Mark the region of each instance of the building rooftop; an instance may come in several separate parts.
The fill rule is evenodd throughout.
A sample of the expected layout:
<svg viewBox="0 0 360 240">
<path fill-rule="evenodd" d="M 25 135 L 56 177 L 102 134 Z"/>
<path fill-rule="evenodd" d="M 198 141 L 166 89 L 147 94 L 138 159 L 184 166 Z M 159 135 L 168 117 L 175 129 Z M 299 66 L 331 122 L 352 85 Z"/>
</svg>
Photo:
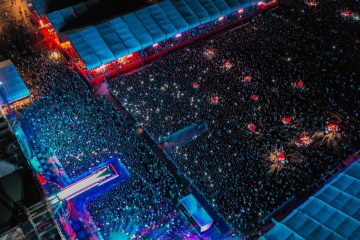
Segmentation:
<svg viewBox="0 0 360 240">
<path fill-rule="evenodd" d="M 260 238 L 261 240 L 290 239 L 360 239 L 360 160 L 358 160 L 345 169 L 345 170 L 338 174 L 315 194 L 299 207 L 295 210 L 281 222 L 276 222 L 275 226 L 268 232 Z"/>
</svg>

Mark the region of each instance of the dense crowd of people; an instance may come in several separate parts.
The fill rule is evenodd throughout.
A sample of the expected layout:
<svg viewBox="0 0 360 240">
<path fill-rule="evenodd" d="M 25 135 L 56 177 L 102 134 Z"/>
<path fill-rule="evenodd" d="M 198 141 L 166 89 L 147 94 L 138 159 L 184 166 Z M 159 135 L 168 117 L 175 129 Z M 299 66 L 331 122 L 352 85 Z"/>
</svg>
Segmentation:
<svg viewBox="0 0 360 240">
<path fill-rule="evenodd" d="M 209 131 L 188 144 L 179 147 L 171 153 L 182 172 L 186 175 L 203 191 L 210 202 L 237 228 L 246 233 L 252 233 L 259 228 L 261 220 L 292 196 L 307 192 L 316 183 L 342 165 L 342 161 L 359 149 L 359 87 L 359 72 L 355 64 L 359 62 L 359 32 L 348 30 L 359 22 L 349 22 L 340 14 L 347 4 L 321 1 L 315 8 L 297 2 L 281 8 L 275 13 L 257 17 L 244 27 L 216 35 L 207 40 L 174 52 L 156 61 L 152 65 L 133 75 L 122 77 L 110 83 L 110 89 L 159 142 L 169 135 L 201 119 L 208 123 Z M 280 152 L 285 160 L 272 169 L 274 159 L 270 157 L 273 152 Z M 308 136 L 307 142 L 299 143 L 304 135 Z M 337 131 L 331 138 L 327 135 L 329 131 Z M 328 129 L 331 124 L 338 126 L 335 130 Z M 360 10 L 353 6 L 348 6 L 355 12 Z"/>
<path fill-rule="evenodd" d="M 245 26 L 215 35 L 208 39 L 178 50 L 156 61 L 141 71 L 110 82 L 110 88 L 126 107 L 159 142 L 169 135 L 199 120 L 205 121 L 209 126 L 209 131 L 184 146 L 180 146 L 170 153 L 182 173 L 188 177 L 204 194 L 210 203 L 236 228 L 247 234 L 256 233 L 261 225 L 261 220 L 285 201 L 295 195 L 307 192 L 313 185 L 342 165 L 341 161 L 359 149 L 359 71 L 356 67 L 360 57 L 359 51 L 360 35 L 356 27 L 359 23 L 343 16 L 342 10 L 359 12 L 359 5 L 343 2 L 339 3 L 323 0 L 315 7 L 310 7 L 299 1 L 281 7 L 276 12 L 257 17 Z M 188 238 L 192 233 L 192 229 L 184 224 L 175 211 L 179 199 L 187 193 L 163 164 L 142 141 L 104 96 L 95 97 L 83 81 L 63 59 L 51 59 L 51 52 L 34 49 L 33 41 L 39 38 L 23 20 L 18 20 L 6 13 L 5 19 L 8 26 L 1 25 L 0 37 L 1 41 L 0 58 L 12 60 L 31 91 L 34 101 L 19 111 L 18 115 L 27 131 L 36 144 L 52 148 L 69 176 L 74 178 L 114 156 L 120 158 L 131 174 L 130 179 L 89 201 L 86 207 L 106 240 L 111 234 L 122 233 L 133 237 L 145 235 L 149 238 L 158 237 L 156 230 L 161 231 L 164 238 L 173 239 L 177 237 Z M 302 136 L 309 136 L 306 142 Z"/>
<path fill-rule="evenodd" d="M 46 52 L 26 61 L 23 65 L 19 64 L 20 72 L 34 93 L 38 94 L 33 103 L 20 111 L 22 121 L 26 129 L 31 129 L 32 137 L 37 144 L 51 148 L 59 159 L 66 172 L 71 178 L 75 178 L 112 157 L 118 157 L 127 167 L 131 175 L 129 180 L 116 186 L 109 191 L 98 197 L 89 201 L 88 210 L 106 238 L 112 232 L 123 231 L 127 233 L 135 233 L 147 225 L 152 225 L 174 210 L 177 202 L 184 194 L 180 187 L 176 185 L 175 179 L 151 152 L 143 145 L 133 129 L 128 126 L 105 97 L 95 97 L 76 73 L 69 71 L 63 63 L 49 59 L 49 53 Z M 133 226 L 128 228 L 120 227 L 129 225 Z"/>
<path fill-rule="evenodd" d="M 155 234 L 163 225 L 150 230 L 150 228 L 160 223 L 165 225 L 165 234 L 179 234 L 176 229 L 182 229 L 181 234 L 190 234 L 191 229 L 174 216 L 169 217 L 174 211 L 179 200 L 185 193 L 181 187 L 177 185 L 174 177 L 141 141 L 134 130 L 127 124 L 104 96 L 94 96 L 90 89 L 66 61 L 63 57 L 59 59 L 55 58 L 52 51 L 44 50 L 39 50 L 32 40 L 38 40 L 39 35 L 30 31 L 24 21 L 19 21 L 9 15 L 5 22 L 11 27 L 4 26 L 1 33 L 2 45 L 1 58 L 12 60 L 31 92 L 33 100 L 30 104 L 17 111 L 17 115 L 26 131 L 30 140 L 39 148 L 46 147 L 51 148 L 61 163 L 70 178 L 75 179 L 84 173 L 113 157 L 118 157 L 127 168 L 131 176 L 128 180 L 115 186 L 105 193 L 89 201 L 87 208 L 105 239 L 109 238 L 110 233 L 117 234 L 135 235 L 148 228 L 150 234 Z M 163 217 L 166 221 L 160 222 Z"/>
</svg>

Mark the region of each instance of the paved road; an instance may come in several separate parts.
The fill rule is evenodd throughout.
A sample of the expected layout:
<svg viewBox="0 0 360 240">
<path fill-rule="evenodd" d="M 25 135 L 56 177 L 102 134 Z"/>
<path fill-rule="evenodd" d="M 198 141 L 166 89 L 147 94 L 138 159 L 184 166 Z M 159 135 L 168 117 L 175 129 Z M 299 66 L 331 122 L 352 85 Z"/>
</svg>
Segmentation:
<svg viewBox="0 0 360 240">
<path fill-rule="evenodd" d="M 27 6 L 27 2 L 23 0 L 0 0 L 0 29 L 4 27 L 5 27 L 8 22 L 7 20 L 10 16 L 14 17 L 19 21 L 23 20 L 30 27 L 35 27 L 30 23 L 30 18 L 25 15 L 30 13 Z"/>
</svg>

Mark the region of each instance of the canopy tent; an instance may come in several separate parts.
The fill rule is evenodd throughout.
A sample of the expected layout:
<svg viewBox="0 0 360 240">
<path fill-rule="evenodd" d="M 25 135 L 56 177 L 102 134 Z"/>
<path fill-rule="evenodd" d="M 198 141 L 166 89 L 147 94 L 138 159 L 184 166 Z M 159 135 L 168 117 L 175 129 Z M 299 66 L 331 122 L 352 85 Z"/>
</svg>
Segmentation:
<svg viewBox="0 0 360 240">
<path fill-rule="evenodd" d="M 47 1 L 45 0 L 33 0 L 33 2 L 32 2 L 34 7 L 40 15 L 41 16 L 45 16 L 47 12 Z"/>
<path fill-rule="evenodd" d="M 99 0 L 86 0 L 88 1 L 81 2 L 75 5 L 67 7 L 63 9 L 52 12 L 47 15 L 48 18 L 52 25 L 55 30 L 55 31 L 59 32 L 61 29 L 63 27 L 68 23 L 74 20 L 80 16 L 82 14 L 88 11 L 88 9 L 92 7 L 93 6 L 95 6 L 98 1 Z"/>
<path fill-rule="evenodd" d="M 209 214 L 206 211 L 192 194 L 190 194 L 186 196 L 182 198 L 181 198 L 179 202 L 182 209 L 185 213 L 186 216 L 190 218 L 198 229 L 199 229 L 201 233 L 209 229 L 213 224 L 213 220 Z"/>
<path fill-rule="evenodd" d="M 7 61 L 0 62 L 0 101 L 1 105 L 4 104 L 10 104 L 30 96 L 30 92 L 20 76 L 18 72 L 13 64 L 10 60 L 5 60 Z"/>
<path fill-rule="evenodd" d="M 277 222 L 272 229 L 259 239 L 261 240 L 290 239 L 314 239 L 318 240 L 325 239 L 360 239 L 360 160 L 351 165 L 335 177 L 318 192 L 295 210 L 281 222 Z"/>
<path fill-rule="evenodd" d="M 49 13 L 48 17 L 52 19 L 51 21 L 55 29 L 59 28 L 64 25 L 60 24 L 67 23 L 75 18 L 72 17 L 76 17 L 85 12 L 91 7 L 95 5 L 98 1 L 98 0 L 72 1 L 71 0 L 63 2 L 64 8 L 60 10 L 52 11 L 49 9 L 52 3 L 53 3 L 57 0 L 33 0 L 32 2 L 34 7 L 37 11 L 41 17 L 45 16 Z"/>
<path fill-rule="evenodd" d="M 235 12 L 240 8 L 243 8 L 251 5 L 251 1 L 247 0 L 165 0 L 158 3 L 136 11 L 84 29 L 68 35 L 69 39 L 88 69 L 92 69 L 115 60 L 119 58 L 148 47 L 155 43 L 168 39 L 178 34 L 198 26 Z M 59 28 L 65 23 L 64 12 L 62 13 L 57 11 L 49 15 L 49 19 L 55 28 Z M 68 9 L 65 14 L 71 18 L 74 16 L 74 11 Z"/>
</svg>

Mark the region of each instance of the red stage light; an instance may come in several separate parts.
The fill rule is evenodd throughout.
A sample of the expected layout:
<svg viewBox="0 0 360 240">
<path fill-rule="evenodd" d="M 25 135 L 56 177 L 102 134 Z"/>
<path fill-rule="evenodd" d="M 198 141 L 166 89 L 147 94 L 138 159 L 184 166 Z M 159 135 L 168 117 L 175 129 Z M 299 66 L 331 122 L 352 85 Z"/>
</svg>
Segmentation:
<svg viewBox="0 0 360 240">
<path fill-rule="evenodd" d="M 198 88 L 200 86 L 199 82 L 194 82 L 193 85 L 194 88 Z"/>
<path fill-rule="evenodd" d="M 255 94 L 252 94 L 251 96 L 251 100 L 252 99 L 256 101 L 259 99 L 259 96 Z"/>
<path fill-rule="evenodd" d="M 290 124 L 292 120 L 291 117 L 285 117 L 284 116 L 283 121 L 285 124 Z"/>
<path fill-rule="evenodd" d="M 213 49 L 208 49 L 207 53 L 208 51 L 208 54 L 214 54 L 215 52 L 215 50 Z"/>
<path fill-rule="evenodd" d="M 350 11 L 344 11 L 343 10 L 342 15 L 346 16 L 350 15 Z"/>
<path fill-rule="evenodd" d="M 300 136 L 300 140 L 303 145 L 308 145 L 312 143 L 312 141 L 308 134 L 305 132 L 303 132 Z"/>
<path fill-rule="evenodd" d="M 333 123 L 329 123 L 327 126 L 327 131 L 329 132 L 333 131 L 337 131 L 338 129 L 338 125 Z"/>
<path fill-rule="evenodd" d="M 297 84 L 298 87 L 303 87 L 304 84 L 303 81 L 298 81 Z"/>
<path fill-rule="evenodd" d="M 245 83 L 246 82 L 250 82 L 252 79 L 253 78 L 249 75 L 246 75 L 244 78 Z"/>
<path fill-rule="evenodd" d="M 248 130 L 252 132 L 256 130 L 257 126 L 253 124 L 250 124 L 247 126 Z"/>
<path fill-rule="evenodd" d="M 231 68 L 232 68 L 233 64 L 231 60 L 226 60 L 224 63 L 225 70 L 226 68 L 227 70 Z"/>
<path fill-rule="evenodd" d="M 284 160 L 285 158 L 285 154 L 281 152 L 278 152 L 277 155 L 278 160 Z"/>
<path fill-rule="evenodd" d="M 316 6 L 317 5 L 316 1 L 308 1 L 307 4 L 311 6 Z"/>
<path fill-rule="evenodd" d="M 216 104 L 217 104 L 219 100 L 218 97 L 211 97 L 211 103 Z"/>
</svg>

